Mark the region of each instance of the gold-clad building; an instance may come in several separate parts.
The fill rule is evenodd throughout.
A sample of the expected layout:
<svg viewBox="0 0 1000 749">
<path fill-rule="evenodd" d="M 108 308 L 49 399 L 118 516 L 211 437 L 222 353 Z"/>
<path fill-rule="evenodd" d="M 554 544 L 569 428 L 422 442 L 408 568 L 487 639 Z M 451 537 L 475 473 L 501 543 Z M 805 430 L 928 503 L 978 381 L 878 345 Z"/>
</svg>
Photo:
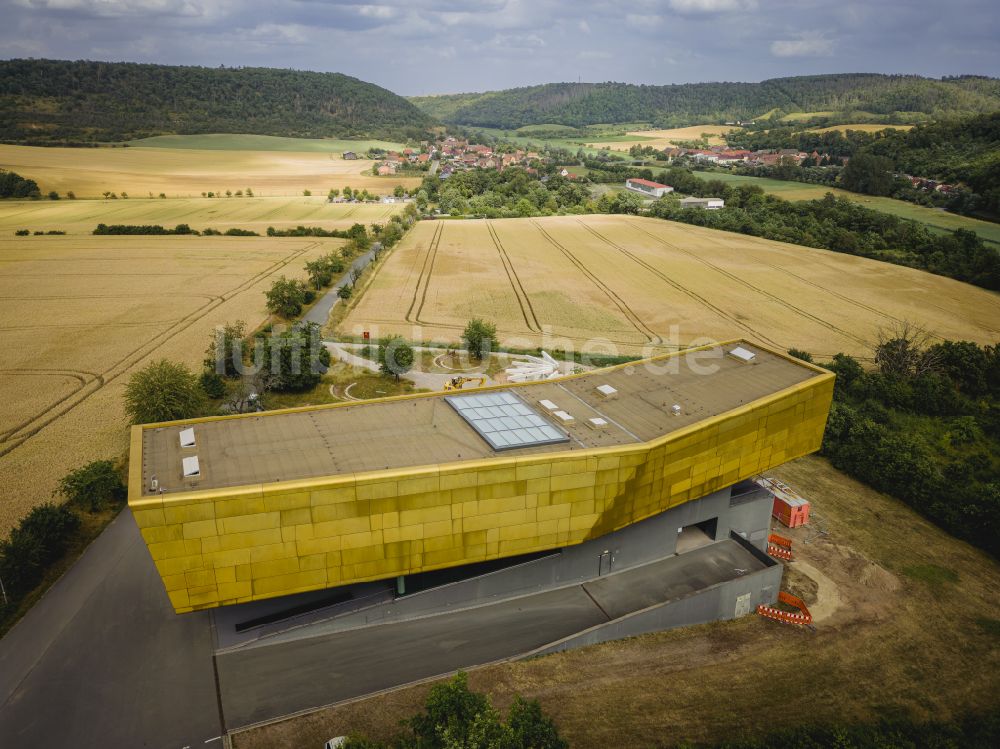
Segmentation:
<svg viewBox="0 0 1000 749">
<path fill-rule="evenodd" d="M 128 503 L 177 613 L 422 572 L 580 544 L 728 486 L 819 449 L 832 397 L 833 374 L 753 343 L 735 341 L 558 379 L 451 393 L 427 393 L 362 402 L 136 426 L 132 432 Z"/>
</svg>

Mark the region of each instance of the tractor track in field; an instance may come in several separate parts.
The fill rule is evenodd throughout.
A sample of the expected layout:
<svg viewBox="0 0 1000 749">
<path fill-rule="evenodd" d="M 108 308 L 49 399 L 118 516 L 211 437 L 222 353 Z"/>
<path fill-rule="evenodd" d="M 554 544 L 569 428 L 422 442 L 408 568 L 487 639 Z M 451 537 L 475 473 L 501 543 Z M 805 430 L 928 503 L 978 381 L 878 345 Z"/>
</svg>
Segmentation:
<svg viewBox="0 0 1000 749">
<path fill-rule="evenodd" d="M 79 386 L 60 398 L 49 404 L 48 408 L 53 408 L 71 398 L 90 383 L 100 376 L 96 373 L 81 370 L 35 369 L 28 368 L 20 369 L 0 369 L 0 375 L 13 376 L 28 376 L 32 377 L 47 376 L 66 376 L 77 380 Z M 0 445 L 6 440 L 8 436 L 16 433 L 32 422 L 38 415 L 23 421 L 0 433 Z"/>
<path fill-rule="evenodd" d="M 542 235 L 554 246 L 558 249 L 601 291 L 610 299 L 639 333 L 647 338 L 647 343 L 654 345 L 660 345 L 664 343 L 661 337 L 648 327 L 636 313 L 612 290 L 605 284 L 563 245 L 558 242 L 536 221 L 531 222 Z"/>
<path fill-rule="evenodd" d="M 541 327 L 530 299 L 517 273 L 515 268 L 492 223 L 487 219 L 486 224 L 488 231 L 499 254 L 506 273 L 520 308 L 522 315 L 529 330 L 536 333 L 541 333 Z"/>
<path fill-rule="evenodd" d="M 443 223 L 438 223 L 432 236 L 415 286 L 412 300 L 405 317 L 406 322 L 421 324 L 429 324 L 419 318 L 426 300 L 427 291 L 433 271 L 433 267 L 443 232 Z"/>
<path fill-rule="evenodd" d="M 753 284 L 701 257 L 696 254 L 683 249 L 667 241 L 631 222 L 627 222 L 630 226 L 672 249 L 688 256 L 709 268 L 737 283 L 808 319 L 867 348 L 871 347 L 869 342 L 839 327 L 828 321 L 818 317 L 799 307 Z"/>
<path fill-rule="evenodd" d="M 700 295 L 684 286 L 633 253 L 604 236 L 581 220 L 577 222 L 599 239 L 620 252 L 670 286 L 703 306 L 707 309 L 755 336 L 776 346 L 782 346 L 772 339 L 743 322 L 733 315 L 718 307 Z"/>
<path fill-rule="evenodd" d="M 8 454 L 43 430 L 47 426 L 84 402 L 91 396 L 119 377 L 159 347 L 196 323 L 213 310 L 236 296 L 251 288 L 260 281 L 291 263 L 321 243 L 311 242 L 287 255 L 231 289 L 199 307 L 139 347 L 115 362 L 76 391 L 40 412 L 14 430 L 0 435 L 0 458 Z"/>
</svg>

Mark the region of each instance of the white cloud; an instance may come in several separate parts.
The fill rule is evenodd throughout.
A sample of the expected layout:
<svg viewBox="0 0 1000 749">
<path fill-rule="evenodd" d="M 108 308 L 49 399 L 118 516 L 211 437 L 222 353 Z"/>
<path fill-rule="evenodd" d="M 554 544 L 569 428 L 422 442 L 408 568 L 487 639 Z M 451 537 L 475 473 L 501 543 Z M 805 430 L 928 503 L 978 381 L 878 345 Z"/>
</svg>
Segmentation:
<svg viewBox="0 0 1000 749">
<path fill-rule="evenodd" d="M 37 11 L 62 11 L 97 17 L 115 17 L 141 15 L 203 16 L 212 3 L 186 0 L 15 0 L 15 4 L 21 7 Z"/>
<path fill-rule="evenodd" d="M 757 0 L 669 0 L 669 4 L 672 9 L 680 13 L 717 13 L 753 10 L 757 8 Z"/>
<path fill-rule="evenodd" d="M 817 34 L 802 34 L 798 39 L 782 40 L 776 40 L 771 43 L 770 48 L 771 54 L 776 57 L 819 57 L 832 55 L 834 46 L 833 41 Z"/>
<path fill-rule="evenodd" d="M 636 14 L 630 13 L 625 16 L 626 25 L 637 30 L 653 30 L 661 26 L 663 22 L 663 18 L 657 15 L 641 14 Z"/>
<path fill-rule="evenodd" d="M 586 20 L 580 20 L 578 23 L 578 27 L 580 31 L 587 34 L 591 34 L 591 30 L 590 26 Z"/>
<path fill-rule="evenodd" d="M 358 12 L 362 17 L 384 20 L 394 18 L 397 14 L 396 9 L 385 5 L 363 5 L 358 8 Z"/>
</svg>

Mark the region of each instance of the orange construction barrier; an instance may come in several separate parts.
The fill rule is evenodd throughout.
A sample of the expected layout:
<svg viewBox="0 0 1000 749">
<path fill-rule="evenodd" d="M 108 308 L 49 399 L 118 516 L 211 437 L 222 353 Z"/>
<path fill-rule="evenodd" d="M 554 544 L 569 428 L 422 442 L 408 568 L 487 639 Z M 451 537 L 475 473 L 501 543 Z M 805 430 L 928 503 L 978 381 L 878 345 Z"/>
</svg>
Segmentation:
<svg viewBox="0 0 1000 749">
<path fill-rule="evenodd" d="M 791 551 L 792 541 L 776 534 L 769 534 L 767 549 L 768 554 L 777 558 L 784 559 L 789 561 L 793 559 L 793 555 Z"/>
<path fill-rule="evenodd" d="M 759 605 L 756 612 L 765 617 L 784 623 L 799 625 L 811 625 L 812 617 L 805 604 L 801 599 L 785 592 L 779 592 L 778 598 L 781 602 L 799 609 L 800 613 L 789 612 L 765 605 Z"/>
</svg>

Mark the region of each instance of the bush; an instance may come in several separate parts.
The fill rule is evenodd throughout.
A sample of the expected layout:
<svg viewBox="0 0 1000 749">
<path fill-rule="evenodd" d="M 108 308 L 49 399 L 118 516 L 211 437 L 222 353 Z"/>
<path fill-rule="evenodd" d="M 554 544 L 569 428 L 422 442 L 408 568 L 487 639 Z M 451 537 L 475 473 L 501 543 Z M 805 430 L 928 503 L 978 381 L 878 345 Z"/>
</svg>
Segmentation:
<svg viewBox="0 0 1000 749">
<path fill-rule="evenodd" d="M 271 287 L 266 293 L 267 307 L 270 313 L 286 318 L 291 318 L 300 314 L 305 303 L 305 287 L 302 282 L 281 276 L 273 282 Z"/>
<path fill-rule="evenodd" d="M 213 371 L 204 371 L 199 378 L 199 384 L 204 393 L 210 398 L 217 399 L 224 397 L 226 393 L 226 383 L 222 376 Z"/>
<path fill-rule="evenodd" d="M 349 737 L 344 749 L 458 749 L 567 749 L 568 743 L 560 737 L 553 721 L 544 714 L 538 702 L 525 700 L 516 695 L 505 722 L 486 695 L 468 689 L 467 674 L 460 672 L 450 680 L 433 686 L 426 700 L 424 711 L 403 722 L 409 734 L 395 737 L 391 742 L 385 743 L 359 737 Z"/>
<path fill-rule="evenodd" d="M 397 383 L 402 375 L 409 372 L 413 365 L 415 357 L 413 348 L 399 335 L 392 335 L 382 340 L 378 348 L 377 358 L 382 375 L 395 376 Z"/>
<path fill-rule="evenodd" d="M 472 358 L 481 360 L 489 356 L 490 352 L 497 348 L 496 325 L 478 318 L 474 318 L 468 322 L 462 334 L 462 339 Z"/>
<path fill-rule="evenodd" d="M 58 492 L 71 504 L 91 512 L 97 512 L 105 507 L 119 504 L 126 498 L 127 490 L 112 461 L 108 460 L 101 460 L 92 462 L 67 474 L 60 482 Z"/>
<path fill-rule="evenodd" d="M 295 328 L 277 335 L 260 336 L 256 339 L 255 364 L 269 375 L 270 388 L 280 392 L 300 392 L 315 387 L 330 365 L 331 357 L 329 350 L 323 345 L 318 324 L 311 323 L 303 328 Z"/>
<path fill-rule="evenodd" d="M 18 236 L 29 236 L 31 232 L 27 229 L 21 229 L 15 231 L 15 235 Z"/>
<path fill-rule="evenodd" d="M 10 534 L 9 538 L 0 542 L 0 576 L 8 595 L 16 599 L 21 598 L 35 587 L 44 575 L 45 567 L 64 553 L 72 536 L 80 525 L 80 519 L 67 507 L 48 503 L 34 508 Z"/>
<path fill-rule="evenodd" d="M 186 366 L 163 359 L 149 364 L 130 378 L 125 388 L 125 408 L 133 424 L 152 423 L 191 418 L 201 414 L 205 405 L 204 395 L 197 378 Z"/>
</svg>

